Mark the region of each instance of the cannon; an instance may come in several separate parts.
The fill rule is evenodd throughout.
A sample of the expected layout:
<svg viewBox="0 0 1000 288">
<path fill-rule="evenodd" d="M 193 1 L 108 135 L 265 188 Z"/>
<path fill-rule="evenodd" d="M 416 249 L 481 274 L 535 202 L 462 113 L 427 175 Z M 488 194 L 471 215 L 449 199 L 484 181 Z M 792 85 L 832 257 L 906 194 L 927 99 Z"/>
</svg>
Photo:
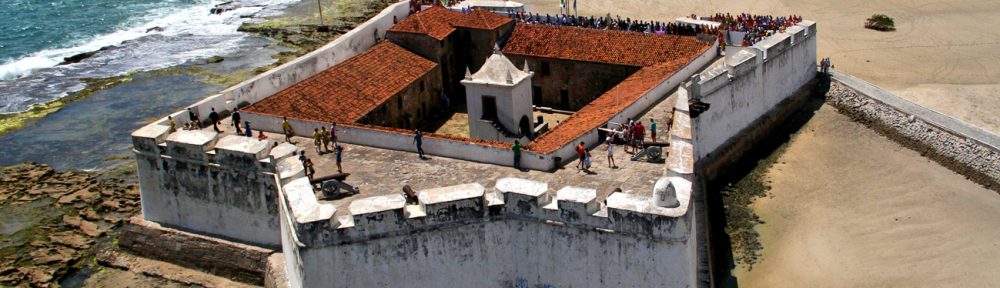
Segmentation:
<svg viewBox="0 0 1000 288">
<path fill-rule="evenodd" d="M 662 148 L 658 146 L 650 146 L 643 149 L 631 156 L 631 161 L 638 161 L 644 158 L 647 162 L 654 163 L 663 163 L 664 161 Z"/>
<path fill-rule="evenodd" d="M 341 193 L 346 193 L 355 194 L 360 192 L 357 188 L 345 182 L 350 173 L 336 173 L 334 174 L 313 178 L 310 182 L 313 186 L 314 190 L 318 190 L 322 191 L 324 198 L 332 198 Z"/>
</svg>

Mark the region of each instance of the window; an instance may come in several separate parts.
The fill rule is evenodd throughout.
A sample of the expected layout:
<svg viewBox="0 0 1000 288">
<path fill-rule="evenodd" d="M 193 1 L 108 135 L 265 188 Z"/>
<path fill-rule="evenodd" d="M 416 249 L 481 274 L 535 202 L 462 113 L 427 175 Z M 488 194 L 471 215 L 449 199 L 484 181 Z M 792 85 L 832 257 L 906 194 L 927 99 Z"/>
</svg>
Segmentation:
<svg viewBox="0 0 1000 288">
<path fill-rule="evenodd" d="M 402 110 L 403 108 L 403 95 L 399 95 L 396 99 L 397 108 L 398 110 Z"/>
<path fill-rule="evenodd" d="M 542 62 L 541 65 L 541 73 L 544 77 L 544 75 L 548 75 L 550 74 L 550 70 L 549 63 L 545 62 Z"/>
<path fill-rule="evenodd" d="M 482 115 L 481 120 L 491 120 L 495 121 L 497 118 L 497 114 L 496 97 L 492 96 L 482 96 Z"/>
<path fill-rule="evenodd" d="M 532 89 L 532 101 L 534 105 L 542 105 L 542 94 L 541 87 L 539 86 L 533 86 Z"/>
<path fill-rule="evenodd" d="M 420 92 L 424 92 L 425 90 L 425 85 L 424 81 L 421 81 L 419 86 Z"/>
<path fill-rule="evenodd" d="M 568 90 L 566 89 L 560 89 L 560 105 L 564 108 L 568 109 L 570 105 L 569 102 L 569 97 Z"/>
</svg>

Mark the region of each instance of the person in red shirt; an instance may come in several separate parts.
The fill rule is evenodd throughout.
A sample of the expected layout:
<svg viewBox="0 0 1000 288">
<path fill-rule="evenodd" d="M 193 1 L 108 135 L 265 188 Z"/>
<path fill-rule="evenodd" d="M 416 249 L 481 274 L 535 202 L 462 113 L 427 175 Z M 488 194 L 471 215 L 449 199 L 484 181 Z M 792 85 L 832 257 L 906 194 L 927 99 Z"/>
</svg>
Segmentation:
<svg viewBox="0 0 1000 288">
<path fill-rule="evenodd" d="M 583 168 L 583 167 L 585 156 L 586 149 L 584 145 L 584 142 L 580 142 L 577 147 L 577 152 L 579 160 L 577 166 L 578 170 Z"/>
<path fill-rule="evenodd" d="M 636 121 L 636 125 L 635 130 L 636 138 L 639 146 L 641 146 L 644 141 L 644 127 L 641 122 L 642 121 Z"/>
</svg>

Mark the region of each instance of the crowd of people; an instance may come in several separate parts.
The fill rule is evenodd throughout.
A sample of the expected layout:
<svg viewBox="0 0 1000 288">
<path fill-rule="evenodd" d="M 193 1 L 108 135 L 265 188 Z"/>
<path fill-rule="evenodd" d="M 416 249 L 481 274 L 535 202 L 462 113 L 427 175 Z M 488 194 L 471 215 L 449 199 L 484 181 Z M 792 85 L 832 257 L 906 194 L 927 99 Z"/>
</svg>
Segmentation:
<svg viewBox="0 0 1000 288">
<path fill-rule="evenodd" d="M 332 123 L 329 127 L 316 128 L 313 135 L 316 153 L 320 155 L 334 152 L 338 173 L 343 173 L 342 162 L 342 156 L 344 148 L 338 141 L 336 131 L 336 123 Z M 182 130 L 200 130 L 208 125 L 212 125 L 214 130 L 219 133 L 223 131 L 217 127 L 221 120 L 220 116 L 212 107 L 209 117 L 207 125 L 203 125 L 199 118 L 190 107 L 187 110 L 190 121 L 183 123 Z M 234 109 L 230 117 L 236 135 L 248 137 L 254 137 L 249 121 L 242 121 L 239 109 Z M 315 172 L 312 161 L 305 155 L 305 151 L 294 152 L 302 162 L 306 170 L 306 174 L 309 179 L 313 179 Z M 285 137 L 285 142 L 295 144 L 292 139 L 294 132 L 290 123 L 286 117 L 282 117 L 282 131 Z M 177 125 L 173 116 L 168 116 L 167 119 L 170 133 L 177 131 Z M 256 138 L 262 141 L 269 138 L 263 130 L 258 130 Z M 278 145 L 277 141 L 274 145 Z"/>
<path fill-rule="evenodd" d="M 717 26 L 685 24 L 668 21 L 645 21 L 636 19 L 606 16 L 607 17 L 579 16 L 560 14 L 553 15 L 547 14 L 535 14 L 528 12 L 512 12 L 507 15 L 521 23 L 562 26 L 569 26 L 596 29 L 614 30 L 672 35 L 692 36 L 701 35 L 714 35 L 718 37 L 721 45 L 751 46 L 763 39 L 776 33 L 782 32 L 787 28 L 802 21 L 801 16 L 794 15 L 786 16 L 756 15 L 745 13 L 735 15 L 719 13 L 705 18 L 699 18 L 695 15 L 688 16 L 692 19 L 706 20 L 721 23 Z M 729 43 L 724 36 L 728 31 L 745 33 L 741 43 Z"/>
<path fill-rule="evenodd" d="M 561 26 L 569 26 L 585 28 L 639 32 L 661 34 L 693 36 L 699 34 L 709 34 L 716 33 L 715 29 L 705 26 L 695 26 L 679 24 L 671 22 L 648 21 L 634 20 L 629 18 L 613 17 L 609 15 L 605 17 L 581 16 L 577 16 L 562 14 L 551 15 L 549 14 L 535 14 L 528 12 L 524 12 L 514 13 L 512 12 L 507 15 L 521 23 Z"/>
<path fill-rule="evenodd" d="M 802 17 L 798 15 L 781 16 L 763 15 L 744 13 L 734 15 L 729 13 L 718 13 L 705 17 L 699 17 L 693 14 L 687 17 L 691 19 L 704 20 L 720 23 L 716 26 L 712 25 L 698 25 L 677 23 L 673 21 L 649 21 L 627 18 L 623 19 L 619 16 L 613 17 L 609 14 L 603 17 L 584 16 L 564 14 L 544 14 L 521 11 L 512 9 L 503 14 L 521 23 L 562 26 L 569 26 L 587 28 L 652 33 L 663 35 L 681 35 L 685 36 L 712 35 L 719 37 L 720 48 L 724 49 L 725 45 L 751 46 L 767 37 L 780 32 L 802 21 Z M 417 0 L 411 0 L 411 8 L 414 12 L 419 11 L 421 6 L 451 6 L 461 1 Z M 725 37 L 728 32 L 737 32 L 744 33 L 740 43 L 734 43 Z M 463 13 L 472 13 L 472 8 L 463 7 L 458 10 Z"/>
<path fill-rule="evenodd" d="M 798 15 L 780 16 L 776 17 L 771 15 L 758 15 L 746 13 L 742 13 L 737 15 L 717 13 L 706 18 L 706 20 L 720 23 L 718 30 L 722 31 L 745 32 L 741 46 L 751 46 L 767 37 L 779 32 L 783 32 L 789 27 L 793 26 L 802 21 L 802 17 Z M 694 14 L 690 17 L 697 19 Z M 721 38 L 723 34 L 719 34 Z"/>
<path fill-rule="evenodd" d="M 646 144 L 646 127 L 641 120 L 628 118 L 624 123 L 610 123 L 609 126 L 610 131 L 604 140 L 607 154 L 608 167 L 613 169 L 617 168 L 614 157 L 614 147 L 616 143 L 622 143 L 626 153 L 634 154 L 640 152 Z M 578 158 L 577 169 L 586 173 L 591 173 L 591 153 L 587 150 L 585 142 L 580 142 L 576 147 L 576 151 Z M 657 138 L 658 124 L 654 118 L 650 118 L 649 123 L 649 140 L 652 142 L 658 142 Z M 666 130 L 669 131 L 673 123 L 674 108 L 666 116 Z"/>
</svg>

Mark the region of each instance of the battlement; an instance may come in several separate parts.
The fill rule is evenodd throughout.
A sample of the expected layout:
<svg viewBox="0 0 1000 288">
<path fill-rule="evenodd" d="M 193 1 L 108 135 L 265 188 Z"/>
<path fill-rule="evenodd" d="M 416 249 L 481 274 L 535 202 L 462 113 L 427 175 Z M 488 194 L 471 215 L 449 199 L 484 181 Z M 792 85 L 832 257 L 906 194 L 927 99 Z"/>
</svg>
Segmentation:
<svg viewBox="0 0 1000 288">
<path fill-rule="evenodd" d="M 402 194 L 376 196 L 355 200 L 349 206 L 349 216 L 332 220 L 334 209 L 315 202 L 310 196 L 311 190 L 301 178 L 285 185 L 284 190 L 288 196 L 290 210 L 295 218 L 298 239 L 309 248 L 354 243 L 385 237 L 399 236 L 487 221 L 521 220 L 612 233 L 617 233 L 668 241 L 678 241 L 686 238 L 689 232 L 690 218 L 685 217 L 689 193 L 680 195 L 684 203 L 683 207 L 667 208 L 655 206 L 648 197 L 619 193 L 611 194 L 603 205 L 596 197 L 596 190 L 569 186 L 553 191 L 543 182 L 517 178 L 499 179 L 493 189 L 488 189 L 477 182 L 418 191 L 418 203 L 408 204 Z M 674 185 L 682 185 L 669 180 Z"/>
<path fill-rule="evenodd" d="M 699 91 L 698 95 L 708 95 L 725 86 L 730 82 L 749 73 L 755 72 L 757 67 L 765 63 L 773 60 L 803 43 L 808 43 L 816 33 L 816 22 L 806 20 L 788 28 L 783 32 L 777 33 L 749 47 L 743 48 L 737 52 L 727 55 L 723 65 L 718 65 L 707 69 L 698 75 L 698 80 L 693 83 Z M 687 90 L 693 91 L 692 87 Z"/>
<path fill-rule="evenodd" d="M 169 126 L 152 123 L 132 133 L 133 147 L 139 168 L 143 213 L 145 219 L 190 231 L 276 248 L 280 243 L 280 235 L 274 232 L 279 229 L 277 189 L 288 183 L 282 180 L 304 175 L 301 163 L 289 156 L 296 148 L 288 143 L 277 145 L 271 141 L 233 135 L 223 136 L 213 131 L 197 130 L 184 130 L 171 133 Z"/>
</svg>

